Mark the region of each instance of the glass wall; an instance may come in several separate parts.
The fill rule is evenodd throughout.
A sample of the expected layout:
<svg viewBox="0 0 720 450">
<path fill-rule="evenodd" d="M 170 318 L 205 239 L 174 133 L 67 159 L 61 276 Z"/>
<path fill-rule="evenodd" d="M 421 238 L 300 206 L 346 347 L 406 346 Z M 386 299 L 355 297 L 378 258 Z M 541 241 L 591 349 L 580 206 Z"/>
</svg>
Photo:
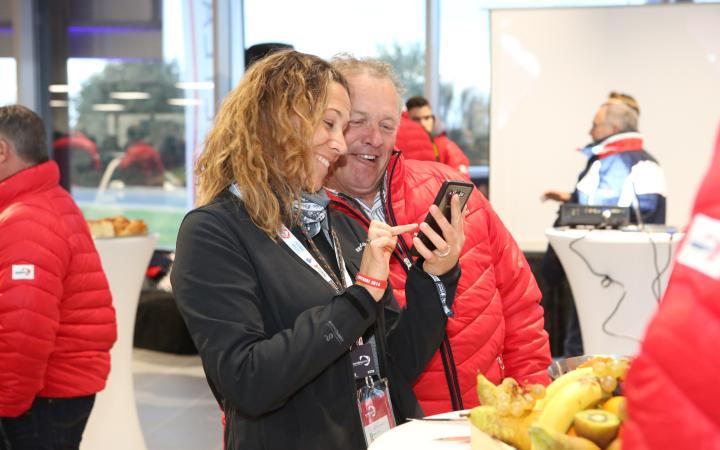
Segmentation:
<svg viewBox="0 0 720 450">
<path fill-rule="evenodd" d="M 58 0 L 36 3 L 42 26 L 21 33 L 36 33 L 41 47 L 39 64 L 48 111 L 41 112 L 52 128 L 54 158 L 62 164 L 64 181 L 89 219 L 120 215 L 147 220 L 151 231 L 161 234 L 160 246 L 172 249 L 181 218 L 193 203 L 193 192 L 188 186 L 194 161 L 214 115 L 214 68 L 217 62 L 213 45 L 213 0 Z M 308 3 L 279 0 L 243 0 L 244 47 L 271 41 L 291 44 L 298 50 L 329 58 L 340 52 L 383 58 L 394 65 L 406 87 L 405 98 L 424 93 L 426 2 L 421 0 L 369 1 L 355 4 L 326 0 Z M 440 127 L 466 151 L 476 172 L 488 179 L 490 63 L 489 46 L 489 9 L 494 8 L 587 6 L 660 3 L 660 0 L 451 0 L 440 0 L 439 43 L 439 105 L 434 105 Z M 13 44 L 12 2 L 1 1 L 0 12 L 0 104 L 17 102 L 17 75 Z"/>
<path fill-rule="evenodd" d="M 119 215 L 147 221 L 150 232 L 160 234 L 159 247 L 173 248 L 178 228 L 184 214 L 192 204 L 192 189 L 187 189 L 193 162 L 214 113 L 213 86 L 212 5 L 205 1 L 153 0 L 135 0 L 120 2 L 109 0 L 66 0 L 44 12 L 50 22 L 51 57 L 53 70 L 48 88 L 53 119 L 53 153 L 69 180 L 72 194 L 88 219 Z"/>
<path fill-rule="evenodd" d="M 0 2 L 0 86 L 3 86 L 0 90 L 0 106 L 15 103 L 17 100 L 17 80 L 16 61 L 14 57 L 13 44 L 12 11 L 10 2 Z"/>
<path fill-rule="evenodd" d="M 417 0 L 369 0 L 351 5 L 331 0 L 319 0 L 311 2 L 289 2 L 285 0 L 244 0 L 245 47 L 267 42 L 279 42 L 293 45 L 296 50 L 317 55 L 324 58 L 329 58 L 338 53 L 347 52 L 359 57 L 379 57 L 393 64 L 407 90 L 408 95 L 422 94 L 424 80 L 425 2 Z"/>
</svg>

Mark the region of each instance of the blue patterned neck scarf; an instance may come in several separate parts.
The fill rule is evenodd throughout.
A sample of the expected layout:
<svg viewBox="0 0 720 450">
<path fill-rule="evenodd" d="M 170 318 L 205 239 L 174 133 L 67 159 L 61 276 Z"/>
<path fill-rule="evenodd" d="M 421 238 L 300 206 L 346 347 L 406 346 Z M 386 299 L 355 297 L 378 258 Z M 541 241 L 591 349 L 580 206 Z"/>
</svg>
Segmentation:
<svg viewBox="0 0 720 450">
<path fill-rule="evenodd" d="M 311 238 L 316 236 L 322 229 L 328 236 L 329 226 L 327 216 L 327 207 L 329 204 L 329 199 L 324 189 L 322 189 L 315 193 L 311 193 L 301 192 L 301 202 L 299 206 L 301 223 L 302 226 Z"/>
</svg>

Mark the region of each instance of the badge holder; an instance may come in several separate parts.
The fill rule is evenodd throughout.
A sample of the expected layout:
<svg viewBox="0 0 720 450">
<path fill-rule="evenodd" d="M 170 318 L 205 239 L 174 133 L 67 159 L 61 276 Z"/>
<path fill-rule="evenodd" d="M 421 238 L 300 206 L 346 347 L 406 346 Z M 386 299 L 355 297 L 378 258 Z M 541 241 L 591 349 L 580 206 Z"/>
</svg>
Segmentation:
<svg viewBox="0 0 720 450">
<path fill-rule="evenodd" d="M 388 382 L 386 378 L 376 381 L 368 377 L 365 385 L 359 388 L 357 392 L 357 401 L 366 442 L 368 446 L 382 434 L 387 431 L 396 426 L 394 415 L 388 389 Z"/>
</svg>

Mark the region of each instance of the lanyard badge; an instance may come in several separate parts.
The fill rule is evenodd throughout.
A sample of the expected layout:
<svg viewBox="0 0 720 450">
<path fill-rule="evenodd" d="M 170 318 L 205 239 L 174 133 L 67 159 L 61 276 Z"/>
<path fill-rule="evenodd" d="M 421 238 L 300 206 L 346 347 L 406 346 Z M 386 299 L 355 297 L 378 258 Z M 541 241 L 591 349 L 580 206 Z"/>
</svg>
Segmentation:
<svg viewBox="0 0 720 450">
<path fill-rule="evenodd" d="M 368 446 L 383 433 L 396 426 L 393 410 L 390 398 L 387 378 L 379 378 L 377 359 L 373 344 L 373 338 L 365 344 L 361 338 L 351 351 L 351 360 L 356 381 L 363 380 L 362 384 L 357 390 L 357 404 L 366 442 Z"/>
<path fill-rule="evenodd" d="M 365 438 L 368 446 L 382 434 L 396 426 L 388 388 L 388 382 L 386 378 L 377 381 L 373 381 L 361 387 L 357 392 L 357 403 L 360 415 Z"/>
<path fill-rule="evenodd" d="M 377 374 L 377 367 L 372 346 L 371 344 L 356 344 L 351 351 L 351 357 L 354 375 L 356 380 L 363 379 Z"/>
</svg>

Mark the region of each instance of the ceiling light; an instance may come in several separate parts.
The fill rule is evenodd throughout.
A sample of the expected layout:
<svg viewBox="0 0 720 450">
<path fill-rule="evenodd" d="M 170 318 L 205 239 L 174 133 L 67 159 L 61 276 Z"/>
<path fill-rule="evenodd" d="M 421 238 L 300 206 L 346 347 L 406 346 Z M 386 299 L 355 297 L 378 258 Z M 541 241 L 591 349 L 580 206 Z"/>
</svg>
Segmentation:
<svg viewBox="0 0 720 450">
<path fill-rule="evenodd" d="M 96 111 L 109 112 L 115 112 L 124 110 L 124 106 L 120 104 L 93 104 L 92 109 Z"/>
<path fill-rule="evenodd" d="M 210 81 L 204 82 L 179 82 L 175 84 L 175 87 L 179 89 L 192 90 L 210 90 L 214 89 L 214 83 Z"/>
<path fill-rule="evenodd" d="M 52 84 L 48 86 L 48 91 L 52 93 L 67 93 L 69 92 L 69 88 L 67 84 Z"/>
<path fill-rule="evenodd" d="M 150 94 L 145 92 L 129 91 L 122 92 L 111 92 L 110 97 L 114 99 L 125 100 L 141 100 L 150 98 Z"/>
<path fill-rule="evenodd" d="M 198 106 L 201 104 L 201 100 L 199 99 L 175 98 L 172 98 L 167 100 L 168 105 L 181 106 Z"/>
</svg>

